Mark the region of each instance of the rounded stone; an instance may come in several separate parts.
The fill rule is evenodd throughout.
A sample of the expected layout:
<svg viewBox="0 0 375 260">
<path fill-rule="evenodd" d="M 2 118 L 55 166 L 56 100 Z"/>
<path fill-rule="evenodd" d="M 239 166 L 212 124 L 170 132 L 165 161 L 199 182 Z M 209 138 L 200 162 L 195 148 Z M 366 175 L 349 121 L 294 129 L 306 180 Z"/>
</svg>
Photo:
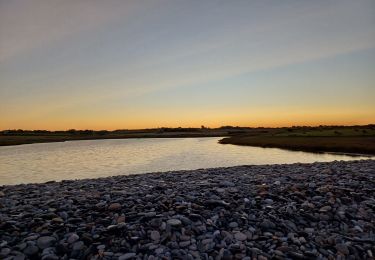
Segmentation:
<svg viewBox="0 0 375 260">
<path fill-rule="evenodd" d="M 349 254 L 349 250 L 347 246 L 344 244 L 338 244 L 334 247 L 336 247 L 336 250 L 340 253 L 344 255 L 348 255 Z"/>
<path fill-rule="evenodd" d="M 159 241 L 160 239 L 160 233 L 157 231 L 151 231 L 150 236 L 151 239 L 155 241 Z"/>
<path fill-rule="evenodd" d="M 125 253 L 127 254 L 122 254 L 124 255 L 119 256 L 118 260 L 125 260 L 130 259 L 135 257 L 137 255 L 134 253 Z"/>
<path fill-rule="evenodd" d="M 56 241 L 57 240 L 53 237 L 49 236 L 42 236 L 44 237 L 39 237 L 37 240 L 37 244 L 39 248 L 44 249 L 48 247 L 51 247 Z"/>
<path fill-rule="evenodd" d="M 180 226 L 182 224 L 180 220 L 178 219 L 170 219 L 167 221 L 167 225 L 168 224 L 175 227 L 178 226 Z"/>
<path fill-rule="evenodd" d="M 72 234 L 68 237 L 67 242 L 71 244 L 77 241 L 78 239 L 79 241 L 79 236 L 75 233 Z"/>
<path fill-rule="evenodd" d="M 23 252 L 25 254 L 29 256 L 34 255 L 38 253 L 39 249 L 38 247 L 33 245 L 28 245 L 30 246 L 27 246 Z"/>
<path fill-rule="evenodd" d="M 108 210 L 114 211 L 119 210 L 122 208 L 121 204 L 119 203 L 113 203 L 109 205 Z"/>
<path fill-rule="evenodd" d="M 321 210 L 318 211 L 322 212 L 326 212 L 331 211 L 332 207 L 331 209 L 331 206 L 325 206 L 319 209 Z"/>
<path fill-rule="evenodd" d="M 236 240 L 240 241 L 244 241 L 248 238 L 247 237 L 244 233 L 240 232 L 236 233 L 235 232 L 234 236 Z"/>
</svg>

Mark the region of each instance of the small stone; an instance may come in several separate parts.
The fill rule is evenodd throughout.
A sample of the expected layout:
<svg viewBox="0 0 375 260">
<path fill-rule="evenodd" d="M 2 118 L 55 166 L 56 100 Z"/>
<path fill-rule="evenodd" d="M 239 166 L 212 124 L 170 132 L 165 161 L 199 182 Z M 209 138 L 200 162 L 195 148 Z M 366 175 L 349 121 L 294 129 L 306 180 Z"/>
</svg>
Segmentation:
<svg viewBox="0 0 375 260">
<path fill-rule="evenodd" d="M 151 231 L 150 236 L 151 239 L 155 241 L 159 241 L 160 239 L 160 233 L 157 231 Z"/>
<path fill-rule="evenodd" d="M 25 260 L 26 258 L 26 256 L 24 254 L 20 253 L 19 253 L 15 256 L 14 256 L 13 260 Z"/>
<path fill-rule="evenodd" d="M 118 223 L 125 223 L 125 217 L 126 216 L 122 215 L 118 217 L 117 222 Z"/>
<path fill-rule="evenodd" d="M 171 226 L 176 227 L 181 225 L 183 223 L 178 219 L 170 219 L 167 221 L 167 225 L 168 224 Z"/>
<path fill-rule="evenodd" d="M 51 220 L 51 221 L 55 223 L 63 223 L 64 222 L 62 218 L 58 217 L 54 218 Z"/>
<path fill-rule="evenodd" d="M 265 230 L 273 229 L 277 226 L 274 223 L 268 220 L 264 220 L 260 225 L 261 228 Z"/>
<path fill-rule="evenodd" d="M 322 212 L 326 212 L 331 211 L 332 207 L 331 209 L 331 206 L 323 206 L 325 207 L 321 207 L 319 211 Z"/>
<path fill-rule="evenodd" d="M 74 243 L 73 246 L 73 250 L 78 250 L 76 251 L 81 250 L 82 250 L 84 246 L 84 242 L 82 241 L 78 241 Z"/>
<path fill-rule="evenodd" d="M 273 202 L 273 200 L 271 199 L 266 199 L 263 201 L 267 204 L 272 204 Z"/>
<path fill-rule="evenodd" d="M 248 238 L 247 237 L 244 233 L 240 232 L 236 233 L 235 232 L 234 236 L 236 240 L 240 241 L 244 241 Z"/>
<path fill-rule="evenodd" d="M 9 248 L 2 248 L 0 252 L 0 256 L 1 258 L 5 258 L 11 251 L 11 249 Z"/>
<path fill-rule="evenodd" d="M 109 205 L 108 210 L 115 211 L 120 210 L 122 207 L 120 203 L 113 203 Z"/>
<path fill-rule="evenodd" d="M 236 185 L 232 182 L 228 181 L 222 181 L 221 180 L 220 185 L 228 187 L 232 187 Z"/>
<path fill-rule="evenodd" d="M 119 256 L 118 260 L 125 260 L 133 258 L 136 256 L 136 253 L 127 253 L 125 254 L 124 254 L 120 256 Z"/>
<path fill-rule="evenodd" d="M 39 248 L 44 249 L 48 247 L 51 247 L 56 241 L 57 240 L 53 237 L 49 236 L 44 236 L 37 239 L 37 244 Z"/>
<path fill-rule="evenodd" d="M 342 244 L 336 244 L 336 246 L 335 247 L 338 252 L 344 255 L 348 255 L 349 254 L 349 250 L 347 246 L 345 244 L 341 243 Z"/>
<path fill-rule="evenodd" d="M 103 251 L 104 251 L 104 250 L 106 246 L 104 245 L 98 245 L 97 248 L 98 250 Z"/>
<path fill-rule="evenodd" d="M 180 247 L 185 247 L 189 246 L 191 242 L 189 241 L 181 241 L 179 244 Z"/>
<path fill-rule="evenodd" d="M 38 247 L 33 245 L 28 245 L 30 246 L 27 246 L 23 252 L 25 254 L 29 256 L 34 255 L 38 253 L 39 249 Z"/>
<path fill-rule="evenodd" d="M 237 228 L 238 227 L 238 223 L 236 222 L 230 222 L 228 226 L 231 228 Z"/>
<path fill-rule="evenodd" d="M 70 235 L 67 240 L 68 243 L 71 244 L 77 241 L 78 239 L 79 241 L 79 236 L 75 233 L 74 233 Z"/>
<path fill-rule="evenodd" d="M 60 258 L 54 254 L 47 254 L 49 255 L 45 255 L 40 259 L 43 260 L 59 260 Z"/>
</svg>

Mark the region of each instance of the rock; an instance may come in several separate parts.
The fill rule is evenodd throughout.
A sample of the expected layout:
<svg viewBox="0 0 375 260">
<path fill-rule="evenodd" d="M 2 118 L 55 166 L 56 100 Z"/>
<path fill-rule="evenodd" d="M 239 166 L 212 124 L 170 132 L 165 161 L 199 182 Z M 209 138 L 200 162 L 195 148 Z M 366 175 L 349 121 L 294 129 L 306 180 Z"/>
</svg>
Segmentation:
<svg viewBox="0 0 375 260">
<path fill-rule="evenodd" d="M 228 181 L 221 181 L 220 184 L 222 186 L 229 187 L 233 187 L 236 185 L 232 182 Z"/>
<path fill-rule="evenodd" d="M 160 233 L 157 231 L 151 231 L 150 236 L 151 239 L 155 241 L 159 241 L 160 239 Z"/>
<path fill-rule="evenodd" d="M 98 250 L 103 251 L 104 251 L 104 250 L 106 246 L 101 244 L 102 245 L 98 245 L 97 248 Z"/>
<path fill-rule="evenodd" d="M 77 241 L 78 239 L 79 241 L 79 236 L 75 233 L 73 233 L 68 237 L 67 242 L 71 244 Z"/>
<path fill-rule="evenodd" d="M 136 253 L 127 253 L 125 254 L 124 254 L 120 256 L 119 256 L 118 260 L 125 260 L 134 258 L 136 255 Z"/>
<path fill-rule="evenodd" d="M 268 220 L 264 220 L 260 225 L 260 227 L 264 230 L 270 230 L 275 228 L 277 226 L 274 223 Z"/>
<path fill-rule="evenodd" d="M 0 252 L 0 258 L 4 258 L 3 259 L 11 252 L 11 249 L 9 248 L 2 248 Z"/>
<path fill-rule="evenodd" d="M 25 260 L 26 258 L 26 256 L 24 254 L 20 253 L 19 253 L 15 256 L 14 256 L 13 260 Z"/>
<path fill-rule="evenodd" d="M 45 255 L 40 259 L 45 260 L 58 260 L 60 259 L 57 255 L 53 254 L 47 254 L 49 255 Z"/>
<path fill-rule="evenodd" d="M 247 237 L 244 233 L 238 232 L 239 233 L 235 233 L 234 236 L 236 240 L 240 241 L 244 241 L 248 238 Z"/>
<path fill-rule="evenodd" d="M 26 247 L 23 252 L 25 254 L 28 256 L 36 255 L 38 253 L 39 249 L 38 247 L 33 245 L 30 245 Z"/>
<path fill-rule="evenodd" d="M 349 254 L 349 250 L 347 246 L 345 244 L 341 243 L 342 244 L 336 244 L 336 246 L 335 247 L 338 252 L 344 255 L 348 255 Z"/>
<path fill-rule="evenodd" d="M 109 205 L 108 210 L 115 211 L 120 210 L 122 207 L 120 203 L 113 203 Z"/>
<path fill-rule="evenodd" d="M 230 222 L 228 226 L 231 228 L 237 228 L 238 227 L 238 223 L 236 222 Z"/>
<path fill-rule="evenodd" d="M 167 225 L 168 224 L 171 226 L 176 227 L 181 225 L 183 223 L 178 219 L 170 219 L 167 221 Z"/>
<path fill-rule="evenodd" d="M 329 206 L 323 206 L 325 207 L 321 207 L 319 211 L 322 212 L 326 212 L 331 211 L 332 208 Z"/>
<path fill-rule="evenodd" d="M 263 201 L 267 204 L 273 204 L 273 200 L 271 199 L 266 199 Z"/>
<path fill-rule="evenodd" d="M 39 248 L 44 249 L 48 247 L 51 247 L 56 241 L 57 240 L 53 237 L 49 236 L 42 236 L 44 237 L 39 237 L 37 240 L 37 244 Z"/>
<path fill-rule="evenodd" d="M 119 216 L 117 220 L 117 223 L 125 223 L 125 216 L 123 215 L 121 216 Z"/>
<path fill-rule="evenodd" d="M 82 250 L 84 246 L 84 242 L 82 241 L 78 241 L 74 243 L 73 246 L 73 250 L 80 251 L 78 250 Z"/>
<path fill-rule="evenodd" d="M 55 223 L 63 223 L 64 221 L 62 218 L 58 217 L 54 218 L 51 220 L 51 221 Z"/>
<path fill-rule="evenodd" d="M 189 241 L 181 241 L 179 244 L 179 246 L 183 248 L 184 247 L 185 247 L 189 246 L 191 242 Z"/>
</svg>

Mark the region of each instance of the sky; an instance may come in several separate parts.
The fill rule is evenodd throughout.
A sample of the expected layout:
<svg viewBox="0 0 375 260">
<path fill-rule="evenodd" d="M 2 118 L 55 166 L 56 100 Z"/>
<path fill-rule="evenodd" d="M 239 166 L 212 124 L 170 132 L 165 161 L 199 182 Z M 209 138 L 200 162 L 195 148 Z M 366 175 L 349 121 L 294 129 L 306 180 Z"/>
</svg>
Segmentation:
<svg viewBox="0 0 375 260">
<path fill-rule="evenodd" d="M 371 0 L 237 0 L 233 1 L 221 0 L 168 0 L 131 1 L 121 0 L 0 0 L 0 129 L 45 129 L 49 130 L 82 129 L 127 129 L 165 127 L 216 127 L 224 125 L 255 126 L 269 126 L 363 124 L 375 123 L 375 1 Z"/>
</svg>

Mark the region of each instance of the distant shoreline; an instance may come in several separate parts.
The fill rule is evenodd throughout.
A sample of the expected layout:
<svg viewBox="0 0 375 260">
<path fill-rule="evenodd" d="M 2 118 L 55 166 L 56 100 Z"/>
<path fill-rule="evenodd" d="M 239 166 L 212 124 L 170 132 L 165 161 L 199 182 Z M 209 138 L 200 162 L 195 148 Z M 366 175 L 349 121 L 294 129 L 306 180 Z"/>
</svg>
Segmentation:
<svg viewBox="0 0 375 260">
<path fill-rule="evenodd" d="M 141 134 L 135 135 L 113 136 L 53 136 L 13 136 L 7 140 L 3 140 L 0 135 L 0 146 L 8 146 L 28 144 L 41 143 L 61 142 L 70 141 L 96 140 L 115 139 L 128 139 L 151 138 L 187 138 L 210 137 L 225 137 L 229 135 L 225 134 L 194 134 L 190 133 L 184 134 L 179 133 L 177 134 Z"/>
<path fill-rule="evenodd" d="M 375 125 L 368 125 L 366 126 L 331 126 L 309 127 L 258 128 L 238 127 L 225 127 L 213 129 L 205 128 L 164 128 L 154 129 L 132 130 L 101 131 L 83 130 L 54 131 L 54 132 L 40 130 L 38 131 L 9 130 L 0 132 L 0 146 L 5 146 L 38 143 L 58 142 L 82 140 L 119 139 L 142 138 L 187 138 L 210 137 L 224 137 L 219 142 L 222 144 L 228 144 L 269 148 L 277 148 L 298 151 L 321 153 L 338 153 L 356 156 L 357 155 L 375 155 Z"/>
<path fill-rule="evenodd" d="M 375 137 L 284 137 L 264 136 L 260 137 L 246 136 L 235 136 L 231 137 L 226 137 L 219 141 L 222 144 L 228 144 L 246 146 L 251 146 L 267 148 L 277 148 L 295 151 L 299 151 L 319 153 L 336 153 L 350 155 L 354 156 L 359 155 L 363 155 L 368 156 L 375 155 Z"/>
</svg>

